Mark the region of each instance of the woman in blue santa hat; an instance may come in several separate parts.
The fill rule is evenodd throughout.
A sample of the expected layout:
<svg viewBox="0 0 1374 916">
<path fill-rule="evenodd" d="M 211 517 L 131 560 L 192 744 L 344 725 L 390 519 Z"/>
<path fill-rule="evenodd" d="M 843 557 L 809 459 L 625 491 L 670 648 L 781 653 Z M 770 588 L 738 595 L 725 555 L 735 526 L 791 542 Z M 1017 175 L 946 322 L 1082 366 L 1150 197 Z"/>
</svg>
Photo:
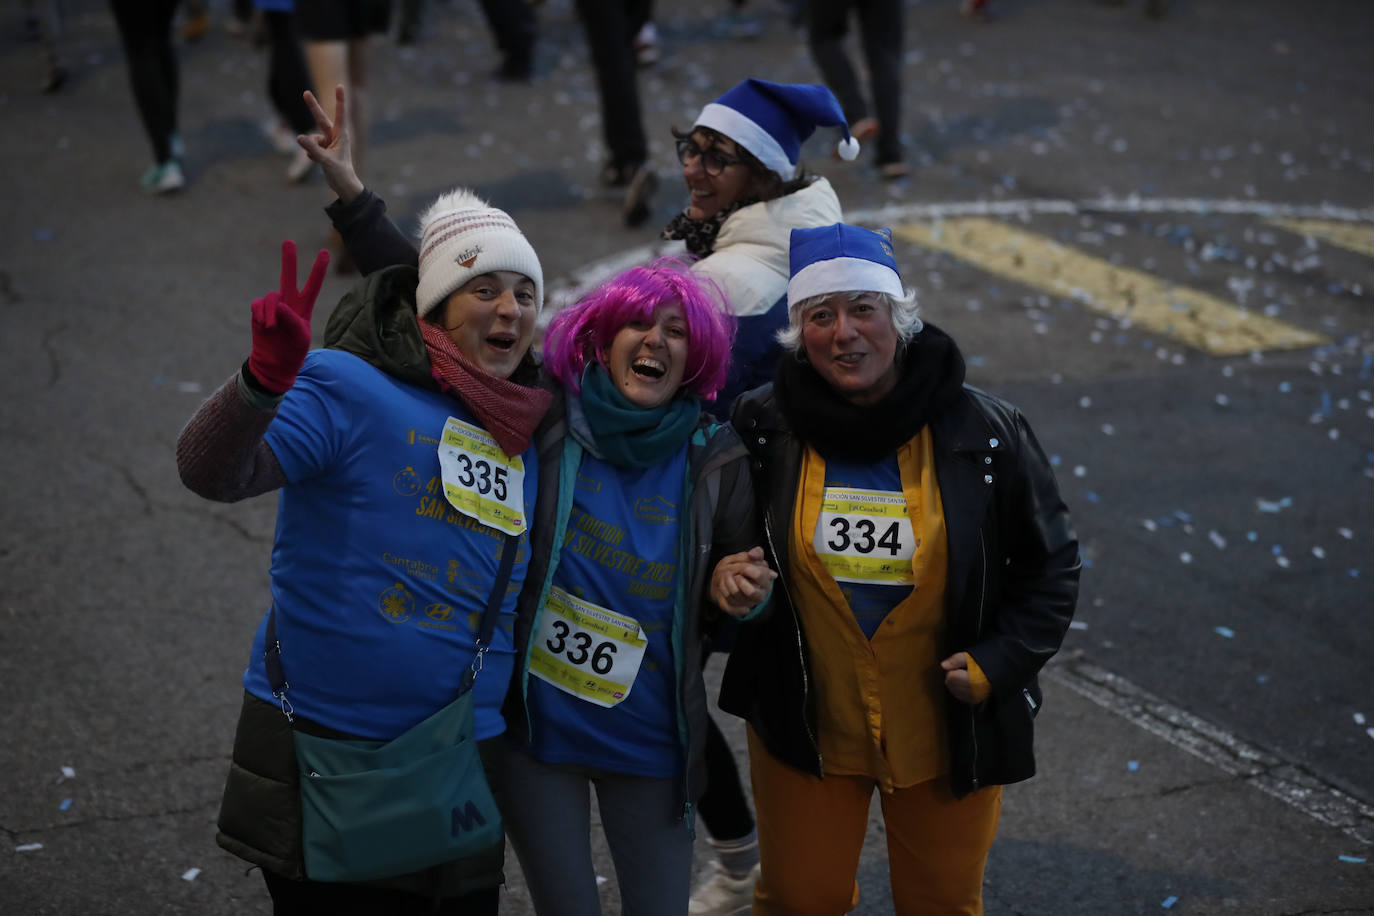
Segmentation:
<svg viewBox="0 0 1374 916">
<path fill-rule="evenodd" d="M 800 165 L 801 145 L 820 127 L 836 127 L 842 135 L 835 152 L 844 160 L 853 160 L 859 152 L 835 95 L 823 85 L 781 84 L 750 77 L 702 108 L 690 131 L 674 131 L 677 152 L 690 200 L 662 232 L 664 239 L 682 239 L 690 253 L 701 258 L 692 268 L 721 286 L 740 323 L 731 373 L 717 400 L 723 412 L 737 395 L 771 379 L 780 351 L 773 334 L 787 324 L 788 240 L 792 229 L 831 224 L 841 219 L 841 204 L 827 179 L 809 174 Z"/>
<path fill-rule="evenodd" d="M 720 707 L 746 720 L 762 867 L 752 906 L 754 916 L 839 916 L 858 905 L 856 875 L 875 792 L 881 804 L 894 912 L 904 914 L 981 914 L 983 871 L 1000 816 L 1001 786 L 1033 776 L 1032 723 L 1043 699 L 1035 675 L 1059 647 L 1074 612 L 1081 566 L 1077 539 L 1046 455 L 1015 406 L 964 384 L 964 361 L 953 339 L 918 317 L 916 301 L 897 270 L 890 232 L 837 224 L 792 231 L 787 330 L 779 336 L 786 351 L 772 382 L 737 399 L 731 420 L 752 455 L 766 561 L 779 577 L 757 623 L 743 622 L 721 684 Z"/>
</svg>

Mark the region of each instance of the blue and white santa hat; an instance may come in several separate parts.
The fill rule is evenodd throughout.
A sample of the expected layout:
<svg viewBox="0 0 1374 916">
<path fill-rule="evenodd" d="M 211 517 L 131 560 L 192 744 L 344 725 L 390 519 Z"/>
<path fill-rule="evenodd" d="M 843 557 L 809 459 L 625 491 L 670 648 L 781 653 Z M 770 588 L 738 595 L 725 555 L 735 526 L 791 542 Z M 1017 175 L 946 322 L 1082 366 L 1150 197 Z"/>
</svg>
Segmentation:
<svg viewBox="0 0 1374 916">
<path fill-rule="evenodd" d="M 873 230 L 837 222 L 830 226 L 792 229 L 790 237 L 790 278 L 788 286 L 789 312 L 805 299 L 840 292 L 866 291 L 884 293 L 900 301 L 905 293 L 895 260 L 890 229 Z"/>
<path fill-rule="evenodd" d="M 849 128 L 837 98 L 826 86 L 811 84 L 783 84 L 749 78 L 724 93 L 715 101 L 704 107 L 693 126 L 710 128 L 728 137 L 786 180 L 795 177 L 802 143 L 819 127 L 840 127 L 844 138 L 836 145 L 840 157 L 850 162 L 858 156 L 859 144 L 849 133 Z"/>
</svg>

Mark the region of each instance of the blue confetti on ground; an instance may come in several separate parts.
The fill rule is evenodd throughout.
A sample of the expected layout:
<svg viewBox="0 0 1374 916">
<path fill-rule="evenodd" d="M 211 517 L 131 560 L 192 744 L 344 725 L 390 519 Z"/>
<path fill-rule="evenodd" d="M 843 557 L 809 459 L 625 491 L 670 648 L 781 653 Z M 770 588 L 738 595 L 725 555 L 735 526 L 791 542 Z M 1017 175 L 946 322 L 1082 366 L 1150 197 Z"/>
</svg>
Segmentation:
<svg viewBox="0 0 1374 916">
<path fill-rule="evenodd" d="M 55 236 L 55 230 L 48 228 L 39 228 L 34 231 L 33 236 L 34 241 L 42 242 L 51 241 Z"/>
<path fill-rule="evenodd" d="M 1164 909 L 1170 909 L 1177 903 L 1179 898 L 1171 895 L 1161 902 L 1160 906 Z"/>
<path fill-rule="evenodd" d="M 1234 638 L 1235 634 L 1233 630 L 1224 626 L 1218 626 L 1213 629 L 1215 633 L 1225 638 Z"/>
<path fill-rule="evenodd" d="M 1351 856 L 1347 855 L 1339 855 L 1339 860 L 1343 862 L 1354 864 L 1361 864 L 1365 863 L 1366 859 L 1362 857 Z"/>
<path fill-rule="evenodd" d="M 1135 772 L 1139 770 L 1139 761 L 1132 760 L 1127 762 L 1127 769 L 1132 772 Z"/>
<path fill-rule="evenodd" d="M 69 798 L 62 801 L 59 806 L 59 810 L 64 811 L 68 810 L 72 804 L 72 799 Z"/>
</svg>

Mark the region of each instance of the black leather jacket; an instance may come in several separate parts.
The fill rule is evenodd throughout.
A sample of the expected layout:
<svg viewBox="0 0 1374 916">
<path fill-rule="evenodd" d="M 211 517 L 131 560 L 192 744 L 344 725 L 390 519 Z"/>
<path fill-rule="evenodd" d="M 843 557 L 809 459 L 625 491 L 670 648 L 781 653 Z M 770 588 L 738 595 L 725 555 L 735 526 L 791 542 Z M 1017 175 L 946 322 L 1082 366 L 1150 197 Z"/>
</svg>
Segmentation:
<svg viewBox="0 0 1374 916">
<path fill-rule="evenodd" d="M 942 500 L 948 544 L 946 655 L 963 650 L 973 655 L 991 683 L 991 697 L 974 708 L 946 695 L 950 776 L 953 793 L 960 797 L 983 786 L 1013 783 L 1034 775 L 1033 720 L 1042 701 L 1036 673 L 1059 648 L 1075 609 L 1081 564 L 1077 539 L 1047 459 L 1020 411 L 1003 401 L 966 385 L 960 398 L 931 421 L 936 476 Z M 743 395 L 734 407 L 733 422 L 751 453 L 768 560 L 781 575 L 774 586 L 772 611 L 741 630 L 722 680 L 720 708 L 748 720 L 769 752 L 791 766 L 821 776 L 815 699 L 806 638 L 793 602 L 788 543 L 804 444 L 790 432 L 769 385 Z"/>
</svg>

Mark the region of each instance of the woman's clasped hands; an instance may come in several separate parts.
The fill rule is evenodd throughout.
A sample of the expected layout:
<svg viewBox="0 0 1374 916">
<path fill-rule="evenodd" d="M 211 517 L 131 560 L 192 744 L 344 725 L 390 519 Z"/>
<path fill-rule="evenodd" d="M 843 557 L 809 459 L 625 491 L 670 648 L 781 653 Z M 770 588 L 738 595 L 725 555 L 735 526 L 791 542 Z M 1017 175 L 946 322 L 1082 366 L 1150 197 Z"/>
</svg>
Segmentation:
<svg viewBox="0 0 1374 916">
<path fill-rule="evenodd" d="M 742 617 L 767 597 L 777 573 L 768 566 L 761 547 L 754 547 L 747 551 L 731 554 L 721 558 L 712 574 L 710 586 L 710 597 L 721 609 L 732 616 Z"/>
</svg>

